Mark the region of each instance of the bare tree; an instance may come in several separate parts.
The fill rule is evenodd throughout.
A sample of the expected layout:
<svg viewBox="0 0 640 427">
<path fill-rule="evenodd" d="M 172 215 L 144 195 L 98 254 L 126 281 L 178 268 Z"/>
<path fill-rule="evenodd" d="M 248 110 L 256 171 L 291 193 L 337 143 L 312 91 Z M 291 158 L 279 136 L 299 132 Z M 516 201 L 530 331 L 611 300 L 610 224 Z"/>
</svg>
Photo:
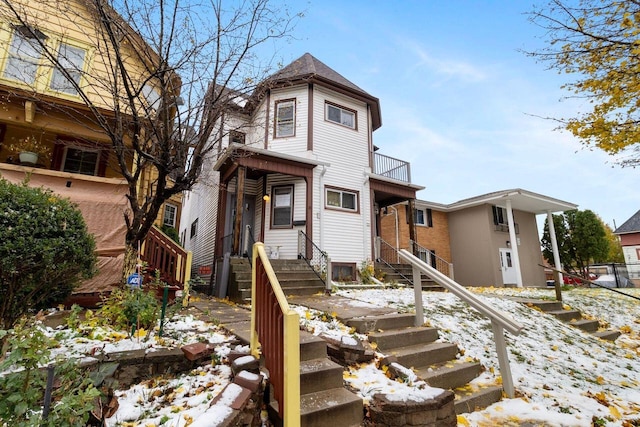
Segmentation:
<svg viewBox="0 0 640 427">
<path fill-rule="evenodd" d="M 28 0 L 0 0 L 0 17 L 26 33 L 48 63 L 61 74 L 69 89 L 79 96 L 85 108 L 84 118 L 107 135 L 115 155 L 115 167 L 127 181 L 130 210 L 124 217 L 127 227 L 125 272 L 135 261 L 134 255 L 139 242 L 143 241 L 165 201 L 174 195 L 190 189 L 199 177 L 204 159 L 212 153 L 220 139 L 215 126 L 234 103 L 232 98 L 240 94 L 248 94 L 270 72 L 275 55 L 272 43 L 289 37 L 300 14 L 291 14 L 282 4 L 272 5 L 270 0 L 244 0 L 225 3 L 221 0 L 195 1 L 167 0 L 43 0 L 35 3 Z M 90 40 L 92 61 L 84 67 L 73 56 L 73 52 L 56 49 L 42 35 L 54 25 L 66 36 Z M 51 107 L 66 111 L 70 117 L 78 118 L 78 108 L 52 101 Z M 140 188 L 141 181 L 150 183 L 149 188 Z"/>
</svg>

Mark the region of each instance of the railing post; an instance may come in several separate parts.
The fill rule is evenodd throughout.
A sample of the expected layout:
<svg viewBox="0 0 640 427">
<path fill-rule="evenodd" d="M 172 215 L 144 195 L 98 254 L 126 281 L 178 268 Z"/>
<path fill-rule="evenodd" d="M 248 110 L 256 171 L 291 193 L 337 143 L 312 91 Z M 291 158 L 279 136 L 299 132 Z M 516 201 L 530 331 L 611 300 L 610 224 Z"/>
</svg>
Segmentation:
<svg viewBox="0 0 640 427">
<path fill-rule="evenodd" d="M 326 292 L 329 293 L 331 292 L 332 276 L 331 259 L 327 254 L 326 259 L 327 264 L 326 269 L 326 273 L 325 282 Z"/>
<path fill-rule="evenodd" d="M 375 253 L 374 254 L 374 258 L 375 260 L 379 260 L 381 256 L 380 254 L 381 250 L 381 237 L 376 235 L 374 249 Z"/>
<path fill-rule="evenodd" d="M 454 268 L 453 263 L 449 263 L 449 275 L 450 279 L 455 280 L 454 277 Z"/>
<path fill-rule="evenodd" d="M 514 398 L 514 386 L 510 368 L 503 328 L 499 323 L 492 319 L 492 326 L 496 348 L 502 380 L 503 388 L 507 396 L 510 398 Z"/>
<path fill-rule="evenodd" d="M 297 258 L 300 259 L 303 253 L 303 242 L 304 236 L 302 230 L 299 230 L 298 233 L 298 254 Z"/>
<path fill-rule="evenodd" d="M 415 311 L 416 311 L 414 324 L 416 326 L 420 326 L 424 324 L 423 306 L 422 297 L 422 286 L 421 273 L 419 268 L 414 265 L 413 268 L 414 295 L 415 299 Z"/>
</svg>

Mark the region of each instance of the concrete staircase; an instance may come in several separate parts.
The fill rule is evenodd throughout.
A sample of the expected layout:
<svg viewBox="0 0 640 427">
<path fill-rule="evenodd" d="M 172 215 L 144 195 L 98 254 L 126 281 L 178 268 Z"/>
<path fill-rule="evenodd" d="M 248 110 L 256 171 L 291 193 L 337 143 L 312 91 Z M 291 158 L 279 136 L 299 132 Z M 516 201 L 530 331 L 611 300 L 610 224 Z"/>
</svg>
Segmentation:
<svg viewBox="0 0 640 427">
<path fill-rule="evenodd" d="M 285 295 L 309 295 L 325 291 L 325 285 L 316 274 L 312 268 L 303 260 L 294 260 L 272 259 L 270 261 Z M 233 258 L 231 261 L 231 268 L 229 281 L 228 294 L 231 300 L 240 302 L 245 301 L 250 301 L 251 297 L 251 266 L 247 258 Z"/>
<path fill-rule="evenodd" d="M 353 427 L 362 425 L 364 415 L 362 399 L 344 387 L 342 366 L 330 360 L 327 355 L 327 346 L 325 341 L 311 334 L 300 331 L 300 386 L 301 426 L 308 427 L 324 427 L 328 426 Z M 277 413 L 277 402 L 272 401 L 270 406 L 271 420 L 278 420 Z M 282 424 L 276 422 L 276 426 Z"/>
<path fill-rule="evenodd" d="M 413 278 L 412 266 L 408 264 L 388 264 L 380 262 L 376 262 L 374 266 L 376 270 L 379 270 L 385 273 L 385 282 L 393 282 L 408 285 L 410 285 Z M 422 282 L 422 289 L 426 291 L 442 291 L 443 288 L 429 278 L 424 275 L 421 276 Z"/>
<path fill-rule="evenodd" d="M 368 334 L 369 341 L 377 346 L 378 351 L 386 355 L 395 357 L 398 363 L 408 368 L 412 368 L 418 377 L 425 380 L 430 386 L 447 389 L 451 389 L 455 394 L 455 409 L 458 414 L 473 411 L 487 406 L 500 400 L 502 396 L 502 388 L 497 386 L 482 388 L 471 386 L 467 384 L 481 373 L 483 367 L 477 362 L 467 362 L 455 358 L 459 351 L 456 345 L 448 343 L 436 342 L 438 335 L 438 329 L 422 326 L 414 327 L 414 314 L 392 314 L 382 316 L 355 318 L 348 320 L 347 324 L 355 328 L 358 332 Z"/>
<path fill-rule="evenodd" d="M 563 303 L 558 301 L 531 300 L 527 299 L 516 299 L 517 301 L 532 307 L 536 307 L 543 312 L 554 316 L 560 320 L 602 339 L 614 341 L 622 334 L 618 331 L 608 330 L 601 330 L 599 327 L 599 322 L 595 320 L 584 319 L 581 312 L 577 310 L 563 308 Z"/>
</svg>

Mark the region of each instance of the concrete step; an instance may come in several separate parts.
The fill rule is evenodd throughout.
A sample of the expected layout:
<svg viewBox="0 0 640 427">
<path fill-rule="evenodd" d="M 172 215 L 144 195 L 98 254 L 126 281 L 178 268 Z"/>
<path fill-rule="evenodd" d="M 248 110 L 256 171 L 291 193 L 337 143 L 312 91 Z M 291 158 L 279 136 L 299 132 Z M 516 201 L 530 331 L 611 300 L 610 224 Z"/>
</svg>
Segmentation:
<svg viewBox="0 0 640 427">
<path fill-rule="evenodd" d="M 564 310 L 556 310 L 548 311 L 547 313 L 552 315 L 556 317 L 558 319 L 565 322 L 568 322 L 572 320 L 577 319 L 576 320 L 581 318 L 581 314 L 580 311 L 576 310 L 566 310 L 562 309 Z"/>
<path fill-rule="evenodd" d="M 355 328 L 358 333 L 366 333 L 377 330 L 386 330 L 403 328 L 411 326 L 414 326 L 415 318 L 414 314 L 390 314 L 386 315 L 359 317 L 347 320 L 347 325 Z"/>
<path fill-rule="evenodd" d="M 523 299 L 524 304 L 531 305 L 537 307 L 544 312 L 558 311 L 562 309 L 562 302 L 556 301 L 548 301 L 532 300 L 528 301 Z"/>
<path fill-rule="evenodd" d="M 447 389 L 454 389 L 464 385 L 475 378 L 482 370 L 481 364 L 474 362 L 458 362 L 448 361 L 415 371 L 418 377 L 426 381 L 430 386 Z"/>
<path fill-rule="evenodd" d="M 343 367 L 327 358 L 320 358 L 300 362 L 300 391 L 301 395 L 312 393 L 335 388 L 339 388 L 343 386 Z"/>
<path fill-rule="evenodd" d="M 291 295 L 311 295 L 319 293 L 323 293 L 325 291 L 325 287 L 323 284 L 313 283 L 308 283 L 304 285 L 292 285 L 289 283 L 280 283 L 282 289 L 286 296 Z M 247 300 L 251 298 L 251 284 L 249 283 L 244 284 L 238 283 L 239 287 L 237 292 L 242 300 Z"/>
<path fill-rule="evenodd" d="M 601 331 L 593 332 L 593 335 L 599 338 L 610 341 L 615 341 L 621 334 L 622 333 L 618 331 L 608 330 L 603 330 L 605 331 Z"/>
<path fill-rule="evenodd" d="M 327 349 L 326 342 L 322 339 L 310 333 L 304 331 L 300 331 L 300 358 L 301 362 L 304 361 L 321 358 L 327 358 Z"/>
<path fill-rule="evenodd" d="M 480 387 L 471 385 L 459 388 L 454 390 L 455 396 L 454 406 L 455 405 L 456 414 L 460 414 L 472 412 L 485 408 L 496 402 L 500 401 L 502 397 L 502 388 L 497 386 Z"/>
<path fill-rule="evenodd" d="M 569 322 L 570 325 L 577 327 L 582 330 L 586 332 L 595 332 L 598 330 L 599 326 L 599 322 L 597 320 L 579 319 L 581 320 L 577 320 Z"/>
<path fill-rule="evenodd" d="M 400 364 L 408 368 L 420 368 L 446 361 L 453 360 L 458 352 L 458 346 L 448 343 L 435 343 L 422 344 L 407 346 L 386 351 L 385 354 L 395 356 Z"/>
<path fill-rule="evenodd" d="M 274 270 L 279 281 L 288 280 L 320 280 L 317 274 L 313 271 L 308 269 L 304 270 L 298 270 L 294 271 L 288 270 Z M 252 272 L 253 271 L 249 270 L 244 271 L 234 272 L 235 277 L 237 281 L 251 281 L 252 277 Z"/>
<path fill-rule="evenodd" d="M 378 350 L 385 350 L 403 346 L 429 342 L 433 342 L 439 338 L 437 328 L 419 327 L 408 327 L 403 329 L 397 329 L 377 331 L 373 331 L 368 334 L 369 342 L 376 343 Z"/>
<path fill-rule="evenodd" d="M 301 425 L 305 427 L 325 427 L 329 426 L 352 427 L 360 426 L 363 421 L 363 403 L 361 398 L 342 387 L 319 392 L 302 395 L 300 400 L 301 410 Z"/>
</svg>

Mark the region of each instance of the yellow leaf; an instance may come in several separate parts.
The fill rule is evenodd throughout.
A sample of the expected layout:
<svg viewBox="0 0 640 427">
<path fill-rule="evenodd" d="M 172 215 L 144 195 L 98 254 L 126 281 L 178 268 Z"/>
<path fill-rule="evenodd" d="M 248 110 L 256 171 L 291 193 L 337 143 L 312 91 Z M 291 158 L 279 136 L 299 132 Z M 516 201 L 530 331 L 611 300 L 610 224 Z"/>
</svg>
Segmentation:
<svg viewBox="0 0 640 427">
<path fill-rule="evenodd" d="M 372 342 L 371 341 L 370 346 L 373 350 L 376 350 L 377 348 L 377 344 L 376 342 Z"/>
<path fill-rule="evenodd" d="M 470 424 L 468 420 L 462 415 L 457 415 L 457 422 L 459 426 L 461 425 L 466 427 L 470 427 Z"/>
<path fill-rule="evenodd" d="M 621 418 L 621 415 L 618 409 L 614 406 L 609 406 L 609 410 L 611 414 L 614 418 L 619 419 Z"/>
<path fill-rule="evenodd" d="M 550 348 L 554 351 L 557 351 L 558 350 L 558 346 L 557 345 L 554 345 Z"/>
<path fill-rule="evenodd" d="M 305 314 L 305 318 L 307 319 L 311 319 L 311 313 L 310 311 L 306 311 Z"/>
<path fill-rule="evenodd" d="M 331 317 L 335 318 L 337 317 L 337 313 L 334 311 L 332 312 L 331 313 Z"/>
<path fill-rule="evenodd" d="M 598 376 L 596 379 L 596 382 L 601 385 L 605 383 L 605 381 L 603 377 L 602 376 Z"/>
</svg>

